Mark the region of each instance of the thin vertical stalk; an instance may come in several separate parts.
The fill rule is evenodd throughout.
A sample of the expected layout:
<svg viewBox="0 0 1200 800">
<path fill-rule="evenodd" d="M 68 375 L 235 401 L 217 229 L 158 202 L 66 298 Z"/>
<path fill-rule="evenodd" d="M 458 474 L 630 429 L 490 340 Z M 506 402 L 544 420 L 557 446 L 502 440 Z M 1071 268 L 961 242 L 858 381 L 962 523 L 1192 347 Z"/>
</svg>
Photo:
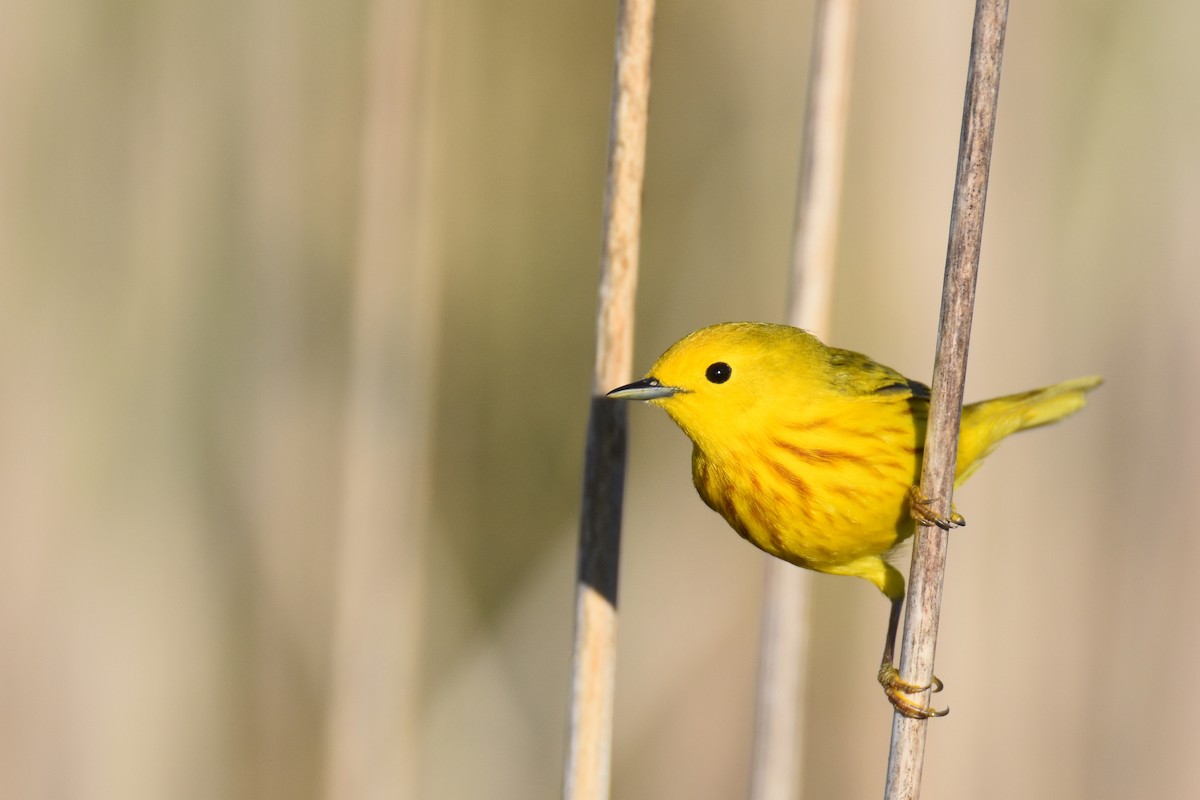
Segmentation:
<svg viewBox="0 0 1200 800">
<path fill-rule="evenodd" d="M 423 541 L 429 516 L 429 469 L 433 407 L 434 342 L 438 291 L 433 262 L 426 251 L 425 144 L 433 139 L 423 130 L 426 95 L 420 89 L 424 7 L 422 0 L 377 0 L 371 4 L 365 121 L 360 166 L 359 228 L 357 232 L 349 382 L 344 433 L 343 500 L 339 525 L 330 702 L 325 770 L 326 799 L 413 797 L 417 793 L 420 743 L 415 718 L 423 593 Z"/>
<path fill-rule="evenodd" d="M 817 0 L 803 137 L 788 309 L 788 322 L 828 339 L 834 268 L 858 0 Z M 811 577 L 804 571 L 778 559 L 766 558 L 755 734 L 750 795 L 753 800 L 790 800 L 799 796 L 803 748 L 803 690 L 807 665 Z"/>
<path fill-rule="evenodd" d="M 920 487 L 938 515 L 950 515 L 966 366 L 980 252 L 1008 7 L 1008 0 L 977 0 L 949 237 L 930 412 Z M 919 685 L 931 684 L 948 540 L 948 532 L 936 527 L 918 526 L 910 574 L 899 670 L 903 680 Z M 907 718 L 898 712 L 894 713 L 885 800 L 919 797 L 927 720 Z"/>
<path fill-rule="evenodd" d="M 604 231 L 597 325 L 597 343 L 586 447 L 576 594 L 576 622 L 570 704 L 570 730 L 564 778 L 564 797 L 570 800 L 601 800 L 609 796 L 613 699 L 614 695 L 620 529 L 626 455 L 626 404 L 603 398 L 604 391 L 631 379 L 633 315 L 637 273 L 650 72 L 654 0 L 621 0 L 618 13 L 615 63 L 604 215 Z"/>
<path fill-rule="evenodd" d="M 818 0 L 801 157 L 797 214 L 794 227 L 794 241 L 788 312 L 789 322 L 825 338 L 829 334 L 832 294 L 847 124 L 851 89 L 858 0 Z"/>
</svg>

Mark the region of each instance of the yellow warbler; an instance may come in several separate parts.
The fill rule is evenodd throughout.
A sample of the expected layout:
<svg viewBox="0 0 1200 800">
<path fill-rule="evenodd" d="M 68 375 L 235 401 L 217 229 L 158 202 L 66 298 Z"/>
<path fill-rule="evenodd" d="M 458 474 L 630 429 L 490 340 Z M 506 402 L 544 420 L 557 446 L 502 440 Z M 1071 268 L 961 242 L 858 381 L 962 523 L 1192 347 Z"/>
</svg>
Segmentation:
<svg viewBox="0 0 1200 800">
<path fill-rule="evenodd" d="M 661 356 L 645 378 L 607 393 L 610 398 L 644 400 L 662 407 L 693 442 L 692 473 L 697 491 L 739 534 L 767 553 L 807 569 L 867 579 L 892 601 L 879 678 L 889 699 L 902 713 L 919 718 L 941 714 L 910 696 L 927 688 L 902 682 L 893 665 L 894 641 L 905 592 L 903 575 L 887 560 L 890 552 L 915 532 L 915 518 L 944 527 L 963 523 L 956 513 L 949 519 L 933 517 L 915 487 L 919 480 L 929 404 L 929 388 L 856 352 L 829 347 L 799 328 L 765 323 L 723 323 L 698 330 L 676 343 Z M 964 406 L 957 457 L 956 486 L 973 473 L 1001 440 L 1017 431 L 1054 422 L 1083 408 L 1086 393 L 1101 383 L 1100 377 L 1087 377 L 1044 388 Z"/>
</svg>

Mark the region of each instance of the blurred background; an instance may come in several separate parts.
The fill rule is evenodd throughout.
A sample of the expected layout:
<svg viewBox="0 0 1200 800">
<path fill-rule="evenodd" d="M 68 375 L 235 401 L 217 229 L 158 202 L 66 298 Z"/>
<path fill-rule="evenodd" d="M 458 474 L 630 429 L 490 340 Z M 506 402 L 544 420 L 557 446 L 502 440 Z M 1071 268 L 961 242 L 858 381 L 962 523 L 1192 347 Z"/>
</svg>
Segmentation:
<svg viewBox="0 0 1200 800">
<path fill-rule="evenodd" d="M 532 798 L 558 794 L 564 745 L 580 473 L 592 356 L 615 4 L 470 0 L 171 2 L 5 0 L 0 36 L 0 796 L 14 798 Z M 967 390 L 968 401 L 1098 372 L 1109 380 L 1080 417 L 1006 443 L 955 500 L 971 525 L 953 535 L 937 661 L 952 714 L 929 727 L 925 798 L 1197 797 L 1200 788 L 1194 738 L 1200 602 L 1192 496 L 1200 482 L 1200 317 L 1200 153 L 1200 80 L 1191 55 L 1200 5 L 1077 1 L 1012 5 Z M 712 321 L 783 318 L 812 9 L 809 4 L 695 2 L 658 5 L 635 364 L 642 369 L 682 334 Z M 634 407 L 624 542 L 614 764 L 615 798 L 735 798 L 747 790 L 763 558 L 702 505 L 689 483 L 689 443 L 660 411 Z M 931 370 L 973 4 L 862 4 L 832 338 L 923 380 Z M 892 714 L 874 680 L 887 603 L 866 583 L 817 575 L 804 782 L 809 797 L 879 797 Z"/>
</svg>

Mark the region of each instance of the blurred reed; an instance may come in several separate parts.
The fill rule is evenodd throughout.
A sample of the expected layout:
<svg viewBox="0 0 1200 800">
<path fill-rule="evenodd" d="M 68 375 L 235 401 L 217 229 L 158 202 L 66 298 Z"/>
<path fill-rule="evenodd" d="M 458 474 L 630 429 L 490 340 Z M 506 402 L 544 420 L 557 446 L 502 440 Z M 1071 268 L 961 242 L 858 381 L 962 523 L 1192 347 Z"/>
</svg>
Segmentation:
<svg viewBox="0 0 1200 800">
<path fill-rule="evenodd" d="M 824 340 L 829 341 L 836 249 L 858 4 L 856 0 L 817 0 L 802 143 L 787 317 L 790 324 L 810 330 Z M 753 762 L 751 768 L 750 796 L 755 800 L 786 800 L 800 796 L 803 775 L 805 700 L 811 612 L 811 574 L 779 559 L 766 558 Z"/>
<path fill-rule="evenodd" d="M 331 800 L 417 797 L 421 759 L 419 651 L 425 614 L 425 535 L 429 528 L 436 345 L 439 294 L 428 234 L 432 227 L 427 164 L 430 121 L 422 79 L 428 31 L 423 0 L 372 0 L 367 13 L 365 117 L 360 145 L 358 219 L 350 315 L 351 334 L 343 430 L 341 504 L 336 541 L 334 599 L 324 793 Z"/>
</svg>

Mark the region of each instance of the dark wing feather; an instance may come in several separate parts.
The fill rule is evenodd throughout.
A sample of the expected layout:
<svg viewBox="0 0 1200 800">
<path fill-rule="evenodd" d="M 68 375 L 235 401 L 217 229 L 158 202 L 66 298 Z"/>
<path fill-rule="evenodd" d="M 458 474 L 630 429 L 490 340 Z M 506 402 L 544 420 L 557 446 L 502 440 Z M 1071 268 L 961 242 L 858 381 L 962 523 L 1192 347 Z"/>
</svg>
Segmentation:
<svg viewBox="0 0 1200 800">
<path fill-rule="evenodd" d="M 895 370 L 874 361 L 861 353 L 830 347 L 830 362 L 832 369 L 832 381 L 835 387 L 847 394 L 862 395 L 878 394 L 885 395 L 901 395 L 924 399 L 930 399 L 930 388 L 924 384 L 907 378 Z"/>
</svg>

